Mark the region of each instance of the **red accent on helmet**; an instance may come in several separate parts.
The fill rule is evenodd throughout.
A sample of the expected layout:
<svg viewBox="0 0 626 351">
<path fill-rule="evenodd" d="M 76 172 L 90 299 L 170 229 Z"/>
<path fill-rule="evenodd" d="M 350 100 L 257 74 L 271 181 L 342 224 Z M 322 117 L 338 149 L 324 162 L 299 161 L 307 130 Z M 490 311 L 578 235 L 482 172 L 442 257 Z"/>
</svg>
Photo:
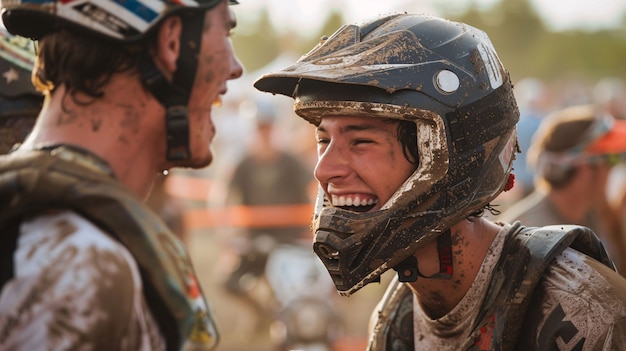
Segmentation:
<svg viewBox="0 0 626 351">
<path fill-rule="evenodd" d="M 508 176 L 506 184 L 504 188 L 504 191 L 508 191 L 512 189 L 514 187 L 515 179 L 515 175 L 511 173 Z"/>
</svg>

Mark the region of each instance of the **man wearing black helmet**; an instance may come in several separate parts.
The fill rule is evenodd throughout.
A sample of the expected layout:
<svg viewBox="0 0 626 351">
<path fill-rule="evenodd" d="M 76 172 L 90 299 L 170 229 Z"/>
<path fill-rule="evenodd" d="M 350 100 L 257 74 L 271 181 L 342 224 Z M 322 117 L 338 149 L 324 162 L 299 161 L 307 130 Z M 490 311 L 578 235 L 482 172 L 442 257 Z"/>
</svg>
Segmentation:
<svg viewBox="0 0 626 351">
<path fill-rule="evenodd" d="M 3 2 L 2 19 L 9 32 L 38 40 L 38 55 L 33 74 L 36 85 L 47 96 L 32 133 L 20 147 L 0 160 L 0 234 L 1 246 L 0 349 L 178 350 L 189 347 L 204 350 L 214 349 L 219 337 L 185 248 L 155 213 L 142 204 L 157 174 L 178 166 L 197 168 L 207 166 L 213 158 L 210 143 L 216 131 L 211 120 L 211 108 L 227 90 L 226 82 L 242 75 L 242 68 L 233 52 L 229 35 L 236 23 L 227 0 L 187 1 L 125 1 L 95 0 L 87 2 L 48 0 Z"/>
<path fill-rule="evenodd" d="M 294 97 L 296 114 L 317 126 L 318 162 L 314 173 L 322 188 L 313 219 L 314 249 L 328 270 L 340 294 L 350 295 L 392 268 L 398 273 L 373 315 L 369 350 L 615 350 L 626 348 L 626 281 L 615 272 L 613 264 L 595 235 L 584 227 L 568 226 L 528 228 L 519 224 L 495 223 L 481 216 L 496 196 L 513 185 L 511 165 L 518 147 L 515 128 L 519 115 L 509 77 L 486 34 L 473 27 L 432 16 L 401 14 L 379 17 L 359 25 L 345 25 L 288 68 L 262 76 L 254 85 L 260 90 Z"/>
</svg>

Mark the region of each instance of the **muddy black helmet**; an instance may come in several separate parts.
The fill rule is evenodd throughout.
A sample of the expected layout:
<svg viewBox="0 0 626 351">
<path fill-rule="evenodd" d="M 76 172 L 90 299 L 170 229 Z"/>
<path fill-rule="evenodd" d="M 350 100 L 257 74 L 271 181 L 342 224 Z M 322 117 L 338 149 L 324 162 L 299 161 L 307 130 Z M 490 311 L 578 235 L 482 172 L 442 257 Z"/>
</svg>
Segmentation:
<svg viewBox="0 0 626 351">
<path fill-rule="evenodd" d="M 331 207 L 321 190 L 313 219 L 314 249 L 329 271 L 340 294 L 348 296 L 370 282 L 377 281 L 382 273 L 398 265 L 426 243 L 436 238 L 455 224 L 484 207 L 503 190 L 509 177 L 517 143 L 515 128 L 519 115 L 509 76 L 485 33 L 471 26 L 428 15 L 395 14 L 376 18 L 360 25 L 345 25 L 288 68 L 263 76 L 254 83 L 258 90 L 294 97 L 296 113 L 313 124 L 319 124 L 322 117 L 332 115 L 350 115 L 413 121 L 417 126 L 417 136 L 419 164 L 415 171 L 379 211 L 360 213 Z"/>
</svg>

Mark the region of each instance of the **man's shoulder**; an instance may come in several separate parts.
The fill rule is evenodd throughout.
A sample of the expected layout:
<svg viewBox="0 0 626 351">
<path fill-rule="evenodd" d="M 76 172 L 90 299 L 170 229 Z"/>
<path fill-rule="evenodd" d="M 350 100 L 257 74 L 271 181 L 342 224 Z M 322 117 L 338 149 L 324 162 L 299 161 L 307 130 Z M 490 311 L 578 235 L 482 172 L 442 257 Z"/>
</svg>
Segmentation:
<svg viewBox="0 0 626 351">
<path fill-rule="evenodd" d="M 51 263 L 68 268 L 79 267 L 96 266 L 108 260 L 110 266 L 128 266 L 130 259 L 127 249 L 99 227 L 85 218 L 70 210 L 61 210 L 38 215 L 24 221 L 21 225 L 16 254 L 16 272 L 29 267 L 35 270 L 44 268 Z"/>
<path fill-rule="evenodd" d="M 626 280 L 604 264 L 572 248 L 566 248 L 550 263 L 536 291 L 524 324 L 521 341 L 528 344 L 522 349 L 535 349 L 539 350 L 550 349 L 556 340 L 563 340 L 567 350 L 594 348 L 599 345 L 603 345 L 609 349 L 623 349 L 624 339 L 623 325 L 626 318 Z"/>
<path fill-rule="evenodd" d="M 622 309 L 626 308 L 626 280 L 608 266 L 589 256 L 573 248 L 569 247 L 564 250 L 552 261 L 545 274 L 544 285 L 550 289 L 559 291 L 586 299 L 587 301 L 599 298 L 604 301 L 617 299 L 621 301 Z"/>
<path fill-rule="evenodd" d="M 36 216 L 25 221 L 21 224 L 15 256 L 14 276 L 4 284 L 0 301 L 0 329 L 7 327 L 0 340 L 0 350 L 6 344 L 22 345 L 24 349 L 34 349 L 31 344 L 44 343 L 49 346 L 63 340 L 70 345 L 92 346 L 109 343 L 117 350 L 123 338 L 134 337 L 129 329 L 136 322 L 134 312 L 138 309 L 136 296 L 142 291 L 139 273 L 127 250 L 95 225 L 75 213 L 66 210 Z M 38 315 L 34 321 L 28 316 Z M 34 339 L 24 338 L 27 334 Z"/>
</svg>

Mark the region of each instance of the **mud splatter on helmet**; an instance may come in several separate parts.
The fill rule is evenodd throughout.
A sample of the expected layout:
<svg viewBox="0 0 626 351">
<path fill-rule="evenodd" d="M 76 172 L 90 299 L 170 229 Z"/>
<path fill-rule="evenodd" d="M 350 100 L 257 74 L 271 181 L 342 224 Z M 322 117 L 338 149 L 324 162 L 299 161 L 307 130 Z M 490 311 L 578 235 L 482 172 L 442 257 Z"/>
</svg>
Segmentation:
<svg viewBox="0 0 626 351">
<path fill-rule="evenodd" d="M 295 97 L 295 113 L 314 124 L 319 124 L 322 117 L 332 115 L 352 115 L 413 121 L 417 126 L 419 165 L 415 171 L 380 210 L 366 213 L 354 212 L 331 206 L 321 190 L 313 220 L 315 236 L 314 249 L 329 271 L 340 294 L 349 295 L 372 281 L 377 281 L 382 273 L 397 266 L 428 242 L 438 237 L 452 226 L 486 205 L 500 193 L 506 185 L 516 147 L 515 127 L 519 116 L 509 77 L 486 34 L 471 26 L 428 15 L 395 14 L 379 17 L 360 25 L 345 25 L 302 57 L 293 65 L 281 71 L 267 74 L 256 81 L 255 86 L 258 90 Z"/>
<path fill-rule="evenodd" d="M 15 143 L 22 142 L 32 128 L 43 102 L 43 95 L 36 90 L 31 81 L 31 73 L 34 62 L 34 43 L 29 39 L 12 35 L 0 27 L 0 154 L 8 153 Z"/>
<path fill-rule="evenodd" d="M 92 34 L 103 39 L 128 43 L 140 40 L 156 28 L 163 19 L 173 14 L 183 15 L 180 53 L 172 83 L 168 81 L 152 60 L 143 61 L 139 68 L 142 79 L 155 98 L 164 106 L 167 112 L 166 118 L 168 142 L 167 149 L 167 158 L 174 161 L 188 159 L 190 155 L 189 145 L 189 126 L 187 112 L 187 105 L 197 69 L 197 61 L 204 18 L 203 14 L 223 1 L 227 1 L 231 4 L 237 4 L 237 0 L 65 0 L 2 0 L 2 18 L 6 27 L 11 33 L 37 40 L 47 34 L 63 28 Z"/>
</svg>

